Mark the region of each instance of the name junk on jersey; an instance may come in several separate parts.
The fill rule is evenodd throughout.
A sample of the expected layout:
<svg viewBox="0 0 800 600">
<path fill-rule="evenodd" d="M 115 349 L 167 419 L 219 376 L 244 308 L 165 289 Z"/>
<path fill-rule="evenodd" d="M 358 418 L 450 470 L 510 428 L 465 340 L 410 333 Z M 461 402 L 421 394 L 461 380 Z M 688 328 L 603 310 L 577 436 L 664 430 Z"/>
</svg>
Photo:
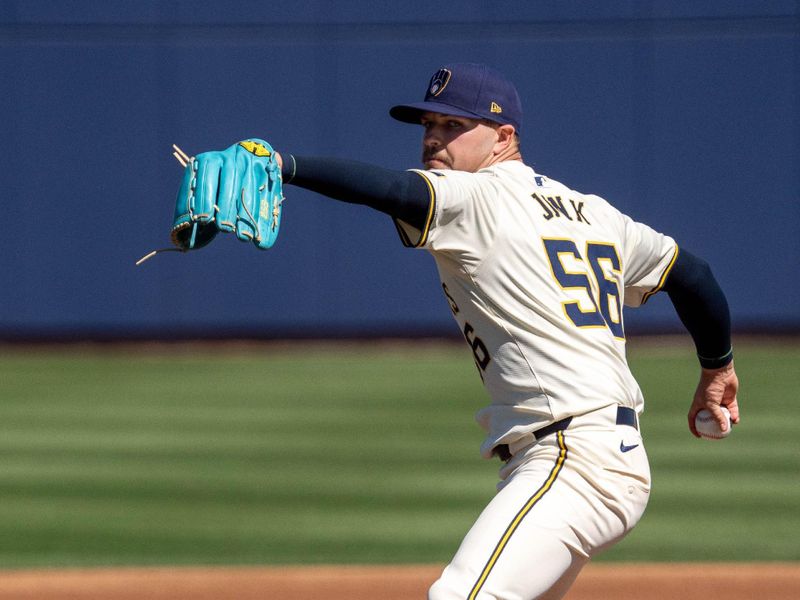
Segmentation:
<svg viewBox="0 0 800 600">
<path fill-rule="evenodd" d="M 584 202 L 581 201 L 576 203 L 575 200 L 569 199 L 569 207 L 565 204 L 560 196 L 549 196 L 543 197 L 536 193 L 530 194 L 541 206 L 544 210 L 543 217 L 547 220 L 555 218 L 565 217 L 571 221 L 583 222 L 588 225 L 592 224 L 586 217 L 583 212 Z"/>
</svg>

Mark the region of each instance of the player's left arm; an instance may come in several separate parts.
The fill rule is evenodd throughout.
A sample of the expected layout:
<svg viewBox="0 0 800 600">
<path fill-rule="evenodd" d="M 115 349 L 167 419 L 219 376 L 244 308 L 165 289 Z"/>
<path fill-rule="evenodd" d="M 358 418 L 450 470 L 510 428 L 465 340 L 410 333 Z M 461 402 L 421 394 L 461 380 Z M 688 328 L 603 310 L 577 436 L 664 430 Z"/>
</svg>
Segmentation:
<svg viewBox="0 0 800 600">
<path fill-rule="evenodd" d="M 366 205 L 420 229 L 424 227 L 428 215 L 431 198 L 429 187 L 422 176 L 412 171 L 397 171 L 358 161 L 337 158 L 297 156 L 285 153 L 276 155 L 282 170 L 284 183 L 298 186 L 344 202 Z"/>
<path fill-rule="evenodd" d="M 682 248 L 662 288 L 668 295 L 680 319 L 693 338 L 702 369 L 700 379 L 688 415 L 689 427 L 694 436 L 700 437 L 695 427 L 695 417 L 700 410 L 708 409 L 719 423 L 723 431 L 727 429 L 727 420 L 719 407 L 724 406 L 729 409 L 732 423 L 739 423 L 740 418 L 737 400 L 738 380 L 734 367 L 729 306 L 724 293 L 716 280 L 708 263 Z"/>
</svg>

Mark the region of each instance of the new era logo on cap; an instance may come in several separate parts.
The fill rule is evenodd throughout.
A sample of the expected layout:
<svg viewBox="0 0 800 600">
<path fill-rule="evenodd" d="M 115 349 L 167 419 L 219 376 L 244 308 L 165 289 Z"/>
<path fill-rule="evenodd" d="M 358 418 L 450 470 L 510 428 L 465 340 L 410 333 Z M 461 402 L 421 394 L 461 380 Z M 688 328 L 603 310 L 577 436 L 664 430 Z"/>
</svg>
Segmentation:
<svg viewBox="0 0 800 600">
<path fill-rule="evenodd" d="M 390 109 L 390 115 L 397 120 L 410 123 L 419 123 L 423 112 L 431 112 L 477 119 L 484 119 L 503 124 L 512 124 L 519 133 L 521 127 L 522 113 L 520 98 L 514 85 L 502 75 L 485 65 L 470 63 L 453 63 L 438 69 L 430 79 L 423 102 L 395 106 Z"/>
</svg>

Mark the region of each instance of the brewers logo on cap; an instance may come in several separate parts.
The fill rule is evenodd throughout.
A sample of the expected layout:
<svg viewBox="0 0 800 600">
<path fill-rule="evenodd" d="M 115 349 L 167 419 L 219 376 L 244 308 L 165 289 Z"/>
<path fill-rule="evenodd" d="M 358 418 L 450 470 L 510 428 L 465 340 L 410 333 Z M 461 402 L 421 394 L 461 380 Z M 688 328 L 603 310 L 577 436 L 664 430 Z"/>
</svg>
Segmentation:
<svg viewBox="0 0 800 600">
<path fill-rule="evenodd" d="M 451 77 L 451 71 L 443 67 L 432 76 L 429 86 L 429 94 L 434 97 L 438 96 L 442 92 L 449 82 Z"/>
</svg>

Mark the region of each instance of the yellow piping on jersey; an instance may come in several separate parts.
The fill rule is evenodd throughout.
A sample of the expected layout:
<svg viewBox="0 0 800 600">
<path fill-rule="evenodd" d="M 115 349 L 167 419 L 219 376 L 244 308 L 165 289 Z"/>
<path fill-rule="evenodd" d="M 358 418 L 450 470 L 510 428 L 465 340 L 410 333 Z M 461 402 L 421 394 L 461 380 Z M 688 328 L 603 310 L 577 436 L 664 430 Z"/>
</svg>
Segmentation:
<svg viewBox="0 0 800 600">
<path fill-rule="evenodd" d="M 679 248 L 676 244 L 673 257 L 667 267 L 664 271 L 657 285 L 651 290 L 644 294 L 641 304 L 645 304 L 650 297 L 659 291 L 663 286 L 677 259 L 679 252 Z"/>
<path fill-rule="evenodd" d="M 401 225 L 402 222 L 395 218 L 393 221 L 403 244 L 406 247 L 418 248 L 424 245 L 427 239 L 435 211 L 436 205 L 436 196 L 434 188 L 428 179 L 417 170 L 410 170 L 419 175 L 425 182 L 429 192 L 429 205 L 425 223 L 420 233 L 419 239 L 415 242 L 411 240 L 403 225 Z"/>
<path fill-rule="evenodd" d="M 420 238 L 414 247 L 420 247 L 426 243 L 435 210 L 436 198 L 435 191 L 430 181 L 422 174 L 417 172 L 424 180 L 428 188 L 430 197 L 429 208 L 428 213 L 424 227 L 421 233 Z"/>
<path fill-rule="evenodd" d="M 531 511 L 534 506 L 552 487 L 562 469 L 567 457 L 567 448 L 565 443 L 563 431 L 557 431 L 557 441 L 560 451 L 555 463 L 546 481 L 526 503 L 513 519 L 498 543 L 490 558 L 486 564 L 479 578 L 470 592 L 467 600 L 474 600 L 477 596 L 508 542 L 527 514 Z"/>
</svg>

